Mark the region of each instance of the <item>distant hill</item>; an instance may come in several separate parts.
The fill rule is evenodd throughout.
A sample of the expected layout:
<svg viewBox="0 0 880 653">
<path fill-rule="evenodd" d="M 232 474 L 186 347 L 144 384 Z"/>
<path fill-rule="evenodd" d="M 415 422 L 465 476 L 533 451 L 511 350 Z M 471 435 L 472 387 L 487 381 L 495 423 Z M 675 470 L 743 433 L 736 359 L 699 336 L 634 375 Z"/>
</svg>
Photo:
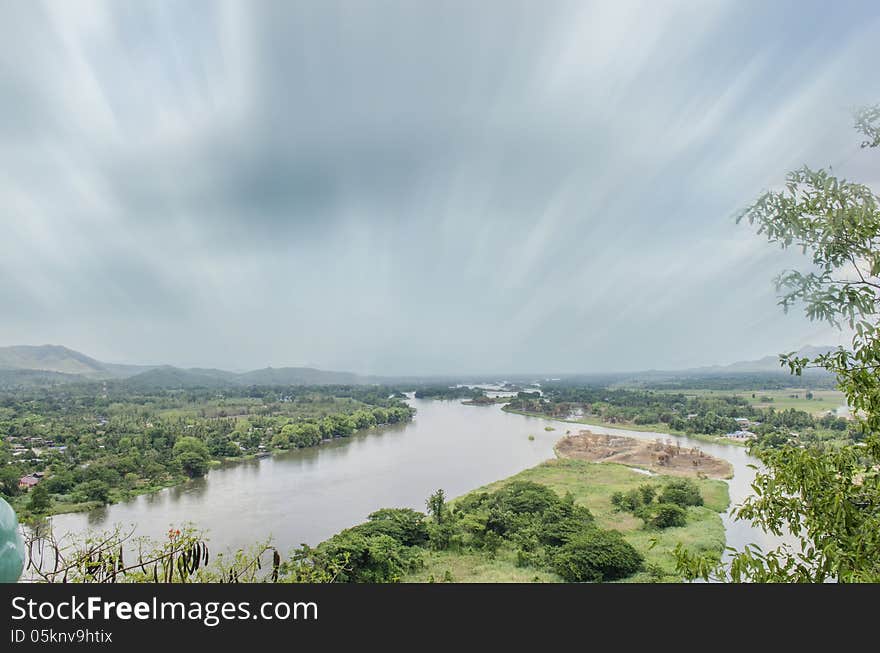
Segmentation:
<svg viewBox="0 0 880 653">
<path fill-rule="evenodd" d="M 349 372 L 329 371 L 308 367 L 270 367 L 241 373 L 209 368 L 184 369 L 167 365 L 153 366 L 104 363 L 62 345 L 0 347 L 0 387 L 5 388 L 89 381 L 105 381 L 118 380 L 132 388 L 146 390 L 166 388 L 227 387 L 234 385 L 350 385 L 435 382 L 453 384 L 461 382 L 461 378 L 451 377 L 394 377 L 363 376 Z M 581 380 L 586 383 L 614 383 L 626 379 L 654 380 L 667 378 L 760 375 L 787 376 L 789 371 L 779 365 L 778 356 L 774 355 L 751 361 L 744 361 L 722 366 L 713 366 L 677 371 L 648 371 L 632 374 L 563 374 L 570 381 Z M 804 347 L 797 354 L 812 358 L 835 347 Z M 829 373 L 822 370 L 809 370 L 805 373 L 816 380 Z M 537 377 L 528 374 L 530 381 Z M 484 380 L 492 381 L 490 375 Z"/>
<path fill-rule="evenodd" d="M 723 366 L 703 367 L 688 371 L 693 373 L 698 372 L 711 374 L 722 373 L 727 374 L 780 372 L 788 375 L 789 369 L 781 367 L 778 354 L 751 361 L 742 361 Z M 812 358 L 836 349 L 834 346 L 807 346 L 797 351 L 797 356 Z M 809 372 L 820 372 L 817 370 L 809 370 Z"/>
<path fill-rule="evenodd" d="M 383 382 L 380 377 L 364 377 L 353 373 L 328 371 L 307 367 L 272 367 L 240 373 L 218 369 L 200 368 L 184 369 L 167 365 L 152 366 L 105 363 L 63 346 L 53 345 L 0 347 L 0 385 L 7 387 L 22 385 L 42 385 L 83 381 L 122 379 L 128 387 L 142 389 L 212 387 L 235 385 L 356 385 Z"/>
<path fill-rule="evenodd" d="M 199 371 L 182 369 L 170 366 L 162 366 L 139 373 L 126 379 L 122 382 L 130 388 L 144 390 L 163 388 L 224 387 L 230 385 L 230 381 L 219 376 L 203 373 Z"/>
<path fill-rule="evenodd" d="M 10 389 L 24 387 L 31 387 L 52 385 L 82 381 L 85 377 L 78 375 L 74 375 L 42 370 L 24 369 L 4 369 L 0 368 L 0 389 Z"/>
<path fill-rule="evenodd" d="M 327 371 L 311 368 L 288 367 L 278 368 L 268 368 L 242 373 L 235 373 L 217 369 L 203 369 L 199 368 L 185 369 L 168 366 L 162 366 L 133 376 L 123 381 L 131 388 L 171 388 L 222 387 L 232 385 L 248 386 L 253 385 L 358 385 L 380 381 L 350 373 Z"/>
<path fill-rule="evenodd" d="M 79 375 L 92 378 L 106 377 L 110 374 L 103 363 L 63 346 L 53 345 L 44 345 L 40 346 L 20 346 L 0 347 L 0 369 L 34 370 Z"/>
<path fill-rule="evenodd" d="M 16 346 L 0 347 L 0 369 L 11 370 L 24 370 L 50 372 L 74 376 L 66 380 L 99 379 L 125 378 L 152 369 L 157 366 L 132 365 L 104 363 L 72 349 L 58 345 L 41 345 L 39 346 Z"/>
<path fill-rule="evenodd" d="M 269 367 L 237 375 L 238 382 L 249 385 L 355 385 L 378 382 L 374 377 L 363 377 L 353 373 L 343 372 L 326 371 L 313 368 L 295 367 L 286 367 L 278 368 Z"/>
</svg>

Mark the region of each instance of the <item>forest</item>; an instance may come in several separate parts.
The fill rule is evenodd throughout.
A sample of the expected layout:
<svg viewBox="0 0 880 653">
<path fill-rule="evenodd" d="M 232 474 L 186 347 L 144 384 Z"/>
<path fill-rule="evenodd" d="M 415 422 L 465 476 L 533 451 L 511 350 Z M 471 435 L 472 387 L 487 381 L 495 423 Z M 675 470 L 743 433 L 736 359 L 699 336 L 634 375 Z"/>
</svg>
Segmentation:
<svg viewBox="0 0 880 653">
<path fill-rule="evenodd" d="M 210 468 L 231 460 L 267 455 L 272 451 L 315 446 L 326 440 L 347 437 L 364 429 L 411 420 L 414 410 L 394 395 L 394 389 L 377 386 L 287 386 L 178 389 L 136 391 L 123 384 L 104 383 L 33 388 L 21 387 L 0 393 L 0 492 L 23 518 L 86 509 L 152 491 L 207 474 Z"/>
<path fill-rule="evenodd" d="M 706 394 L 633 388 L 588 387 L 558 383 L 543 385 L 542 392 L 521 392 L 507 404 L 506 409 L 553 418 L 588 421 L 592 419 L 609 424 L 654 427 L 658 430 L 675 434 L 723 436 L 745 429 L 754 434 L 757 446 L 777 446 L 790 442 L 810 442 L 819 446 L 842 441 L 852 442 L 861 440 L 864 436 L 856 423 L 831 413 L 820 415 L 794 408 L 776 409 L 773 405 L 760 409 L 742 395 L 726 394 Z M 751 395 L 772 404 L 773 398 L 762 396 L 759 390 Z"/>
</svg>

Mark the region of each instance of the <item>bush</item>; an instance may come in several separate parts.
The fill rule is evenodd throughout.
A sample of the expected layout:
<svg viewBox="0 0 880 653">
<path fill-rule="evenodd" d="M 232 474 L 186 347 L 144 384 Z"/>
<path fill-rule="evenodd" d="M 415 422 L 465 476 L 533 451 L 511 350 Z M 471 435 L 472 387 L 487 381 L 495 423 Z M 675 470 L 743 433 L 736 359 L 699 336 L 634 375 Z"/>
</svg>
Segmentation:
<svg viewBox="0 0 880 653">
<path fill-rule="evenodd" d="M 370 514 L 368 523 L 361 525 L 366 533 L 386 534 L 405 546 L 411 546 L 420 545 L 426 542 L 428 538 L 428 532 L 424 514 L 408 508 L 401 509 L 385 508 Z"/>
<path fill-rule="evenodd" d="M 591 528 L 572 538 L 555 553 L 553 560 L 553 569 L 568 582 L 600 582 L 627 577 L 640 570 L 644 562 L 643 558 L 618 532 Z"/>
<path fill-rule="evenodd" d="M 643 504 L 650 504 L 654 499 L 656 495 L 656 489 L 653 485 L 647 484 L 641 484 L 638 488 L 641 498 Z"/>
<path fill-rule="evenodd" d="M 680 506 L 673 503 L 660 503 L 655 507 L 654 512 L 648 523 L 655 528 L 663 529 L 671 527 L 680 527 L 686 524 L 686 510 Z"/>
<path fill-rule="evenodd" d="M 99 480 L 93 480 L 80 484 L 76 489 L 76 493 L 86 500 L 91 501 L 95 501 L 108 504 L 110 496 L 110 487 L 106 482 Z"/>
<path fill-rule="evenodd" d="M 688 479 L 676 479 L 671 481 L 665 486 L 658 499 L 659 503 L 672 503 L 685 508 L 689 506 L 701 506 L 704 502 L 698 486 L 692 481 Z"/>
<path fill-rule="evenodd" d="M 643 494 L 636 488 L 625 493 L 619 492 L 615 492 L 611 497 L 611 502 L 618 511 L 635 512 L 643 505 Z"/>
<path fill-rule="evenodd" d="M 341 532 L 319 545 L 315 552 L 319 564 L 329 568 L 338 561 L 347 560 L 344 570 L 337 577 L 337 582 L 352 582 L 375 583 L 397 582 L 405 573 L 419 565 L 421 561 L 419 549 L 406 547 L 390 536 L 383 534 L 365 535 L 359 526 Z"/>
</svg>

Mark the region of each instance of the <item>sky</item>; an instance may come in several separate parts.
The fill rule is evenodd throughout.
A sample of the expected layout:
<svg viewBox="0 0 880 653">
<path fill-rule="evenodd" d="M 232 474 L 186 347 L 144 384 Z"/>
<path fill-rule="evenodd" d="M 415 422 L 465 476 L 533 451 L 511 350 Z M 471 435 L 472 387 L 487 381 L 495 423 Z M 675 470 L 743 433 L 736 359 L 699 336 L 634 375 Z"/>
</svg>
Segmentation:
<svg viewBox="0 0 880 653">
<path fill-rule="evenodd" d="M 0 2 L 0 345 L 60 343 L 105 361 L 239 369 L 298 364 L 376 374 L 633 371 L 720 364 L 841 341 L 840 333 L 778 308 L 773 279 L 782 269 L 806 266 L 803 255 L 780 251 L 732 217 L 763 191 L 781 186 L 786 172 L 807 163 L 880 188 L 878 152 L 859 149 L 851 112 L 857 106 L 880 101 L 880 6 L 876 2 L 652 1 L 502 1 L 118 2 Z"/>
</svg>

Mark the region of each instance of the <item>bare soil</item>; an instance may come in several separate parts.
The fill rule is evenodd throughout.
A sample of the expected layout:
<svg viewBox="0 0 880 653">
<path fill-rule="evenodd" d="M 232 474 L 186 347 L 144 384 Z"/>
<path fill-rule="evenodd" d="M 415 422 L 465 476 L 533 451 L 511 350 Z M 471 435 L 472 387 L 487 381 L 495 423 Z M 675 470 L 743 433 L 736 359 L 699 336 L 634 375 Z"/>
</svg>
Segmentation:
<svg viewBox="0 0 880 653">
<path fill-rule="evenodd" d="M 586 430 L 574 435 L 566 436 L 557 442 L 555 449 L 560 457 L 573 458 L 596 462 L 612 462 L 640 468 L 661 474 L 695 477 L 720 478 L 732 478 L 734 469 L 730 462 L 707 454 L 698 448 L 682 447 L 672 439 L 643 440 L 631 437 L 597 434 Z"/>
</svg>

